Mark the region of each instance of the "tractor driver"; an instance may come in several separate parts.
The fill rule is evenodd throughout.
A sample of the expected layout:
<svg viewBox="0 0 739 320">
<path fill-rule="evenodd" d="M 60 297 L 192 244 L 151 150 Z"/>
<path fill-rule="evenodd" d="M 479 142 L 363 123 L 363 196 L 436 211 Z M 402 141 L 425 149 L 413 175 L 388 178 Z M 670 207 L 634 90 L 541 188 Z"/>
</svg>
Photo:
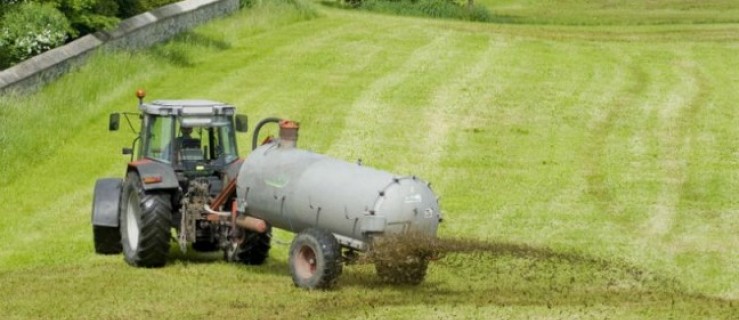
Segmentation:
<svg viewBox="0 0 739 320">
<path fill-rule="evenodd" d="M 200 142 L 199 138 L 192 136 L 193 128 L 191 127 L 180 127 L 181 132 L 180 136 L 176 138 L 176 145 L 178 150 L 185 149 L 194 149 L 192 148 L 200 149 Z"/>
<path fill-rule="evenodd" d="M 181 135 L 177 138 L 177 142 L 178 146 L 182 147 L 182 145 L 185 140 L 189 140 L 192 139 L 191 135 L 193 130 L 192 127 L 180 127 Z"/>
<path fill-rule="evenodd" d="M 193 149 L 199 151 L 200 145 L 200 140 L 196 137 L 192 137 L 193 127 L 180 127 L 180 135 L 174 139 L 173 143 L 167 146 L 165 154 L 169 154 L 171 147 L 175 147 L 175 159 L 183 159 L 182 151 L 185 152 L 184 149 L 189 149 L 188 153 L 193 153 Z M 202 157 L 202 153 L 200 153 L 200 157 Z"/>
</svg>

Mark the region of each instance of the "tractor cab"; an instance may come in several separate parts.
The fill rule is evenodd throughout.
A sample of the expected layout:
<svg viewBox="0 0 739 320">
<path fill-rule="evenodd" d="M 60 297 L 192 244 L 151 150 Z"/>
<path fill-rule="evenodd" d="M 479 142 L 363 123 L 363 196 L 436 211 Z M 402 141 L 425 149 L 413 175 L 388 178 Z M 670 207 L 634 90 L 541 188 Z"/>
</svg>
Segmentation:
<svg viewBox="0 0 739 320">
<path fill-rule="evenodd" d="M 205 100 L 160 100 L 147 104 L 140 105 L 143 117 L 139 158 L 146 158 L 171 164 L 176 171 L 185 173 L 189 175 L 209 175 L 238 159 L 238 152 L 235 137 L 235 130 L 245 131 L 245 128 L 235 128 L 234 120 L 235 112 L 234 107 L 217 102 Z M 246 121 L 236 121 L 242 124 Z"/>
<path fill-rule="evenodd" d="M 210 175 L 215 171 L 238 159 L 238 152 L 235 138 L 234 107 L 212 101 L 202 100 L 161 100 L 140 106 L 143 117 L 139 158 L 146 158 L 171 164 L 176 172 L 182 172 L 188 175 Z"/>
<path fill-rule="evenodd" d="M 219 102 L 207 100 L 161 100 L 145 103 L 141 100 L 137 115 L 141 121 L 141 129 L 131 148 L 123 148 L 123 154 L 130 154 L 133 160 L 147 159 L 170 166 L 180 178 L 192 178 L 202 176 L 212 176 L 238 159 L 235 131 L 245 132 L 247 128 L 247 116 L 235 114 L 235 107 Z M 117 130 L 120 122 L 119 114 L 113 114 L 110 119 L 109 130 Z"/>
</svg>

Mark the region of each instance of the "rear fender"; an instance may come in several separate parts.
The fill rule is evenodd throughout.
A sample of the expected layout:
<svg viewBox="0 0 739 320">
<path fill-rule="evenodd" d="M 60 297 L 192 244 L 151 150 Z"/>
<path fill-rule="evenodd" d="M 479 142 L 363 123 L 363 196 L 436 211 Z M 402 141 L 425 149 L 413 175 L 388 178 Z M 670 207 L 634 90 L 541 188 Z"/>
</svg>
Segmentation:
<svg viewBox="0 0 739 320">
<path fill-rule="evenodd" d="M 106 178 L 104 179 L 98 179 L 95 185 L 93 197 L 92 215 L 91 219 L 94 226 L 118 227 L 119 225 L 118 215 L 119 211 L 120 196 L 122 188 L 122 179 L 116 178 Z"/>
<path fill-rule="evenodd" d="M 139 174 L 144 190 L 148 191 L 157 190 L 166 190 L 177 189 L 179 186 L 178 180 L 173 168 L 170 165 L 146 159 L 130 162 L 128 166 L 128 171 L 135 171 Z"/>
</svg>

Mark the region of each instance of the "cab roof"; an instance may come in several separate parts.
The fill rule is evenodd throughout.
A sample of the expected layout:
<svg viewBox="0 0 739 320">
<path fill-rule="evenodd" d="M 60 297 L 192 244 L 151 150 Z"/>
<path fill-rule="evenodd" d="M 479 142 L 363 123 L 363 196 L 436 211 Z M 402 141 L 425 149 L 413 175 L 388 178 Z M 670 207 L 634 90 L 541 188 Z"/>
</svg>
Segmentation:
<svg viewBox="0 0 739 320">
<path fill-rule="evenodd" d="M 139 105 L 139 110 L 144 113 L 158 115 L 173 115 L 186 116 L 191 115 L 195 116 L 216 115 L 233 115 L 235 112 L 235 107 L 231 105 L 220 102 L 208 100 L 192 99 L 194 100 L 157 100 L 150 103 L 143 103 Z"/>
</svg>

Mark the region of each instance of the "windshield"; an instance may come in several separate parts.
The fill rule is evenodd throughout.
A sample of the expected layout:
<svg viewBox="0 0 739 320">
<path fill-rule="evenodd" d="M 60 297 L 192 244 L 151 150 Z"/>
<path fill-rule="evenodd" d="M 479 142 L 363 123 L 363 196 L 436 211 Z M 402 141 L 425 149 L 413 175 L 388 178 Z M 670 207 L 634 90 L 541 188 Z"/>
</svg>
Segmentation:
<svg viewBox="0 0 739 320">
<path fill-rule="evenodd" d="M 176 121 L 174 116 L 162 116 L 148 115 L 144 121 L 148 121 L 148 130 L 145 135 L 142 154 L 146 157 L 166 162 L 183 163 L 210 163 L 215 161 L 219 163 L 226 164 L 236 160 L 238 156 L 232 119 L 227 116 L 211 116 L 203 118 L 189 117 L 183 117 Z"/>
</svg>

